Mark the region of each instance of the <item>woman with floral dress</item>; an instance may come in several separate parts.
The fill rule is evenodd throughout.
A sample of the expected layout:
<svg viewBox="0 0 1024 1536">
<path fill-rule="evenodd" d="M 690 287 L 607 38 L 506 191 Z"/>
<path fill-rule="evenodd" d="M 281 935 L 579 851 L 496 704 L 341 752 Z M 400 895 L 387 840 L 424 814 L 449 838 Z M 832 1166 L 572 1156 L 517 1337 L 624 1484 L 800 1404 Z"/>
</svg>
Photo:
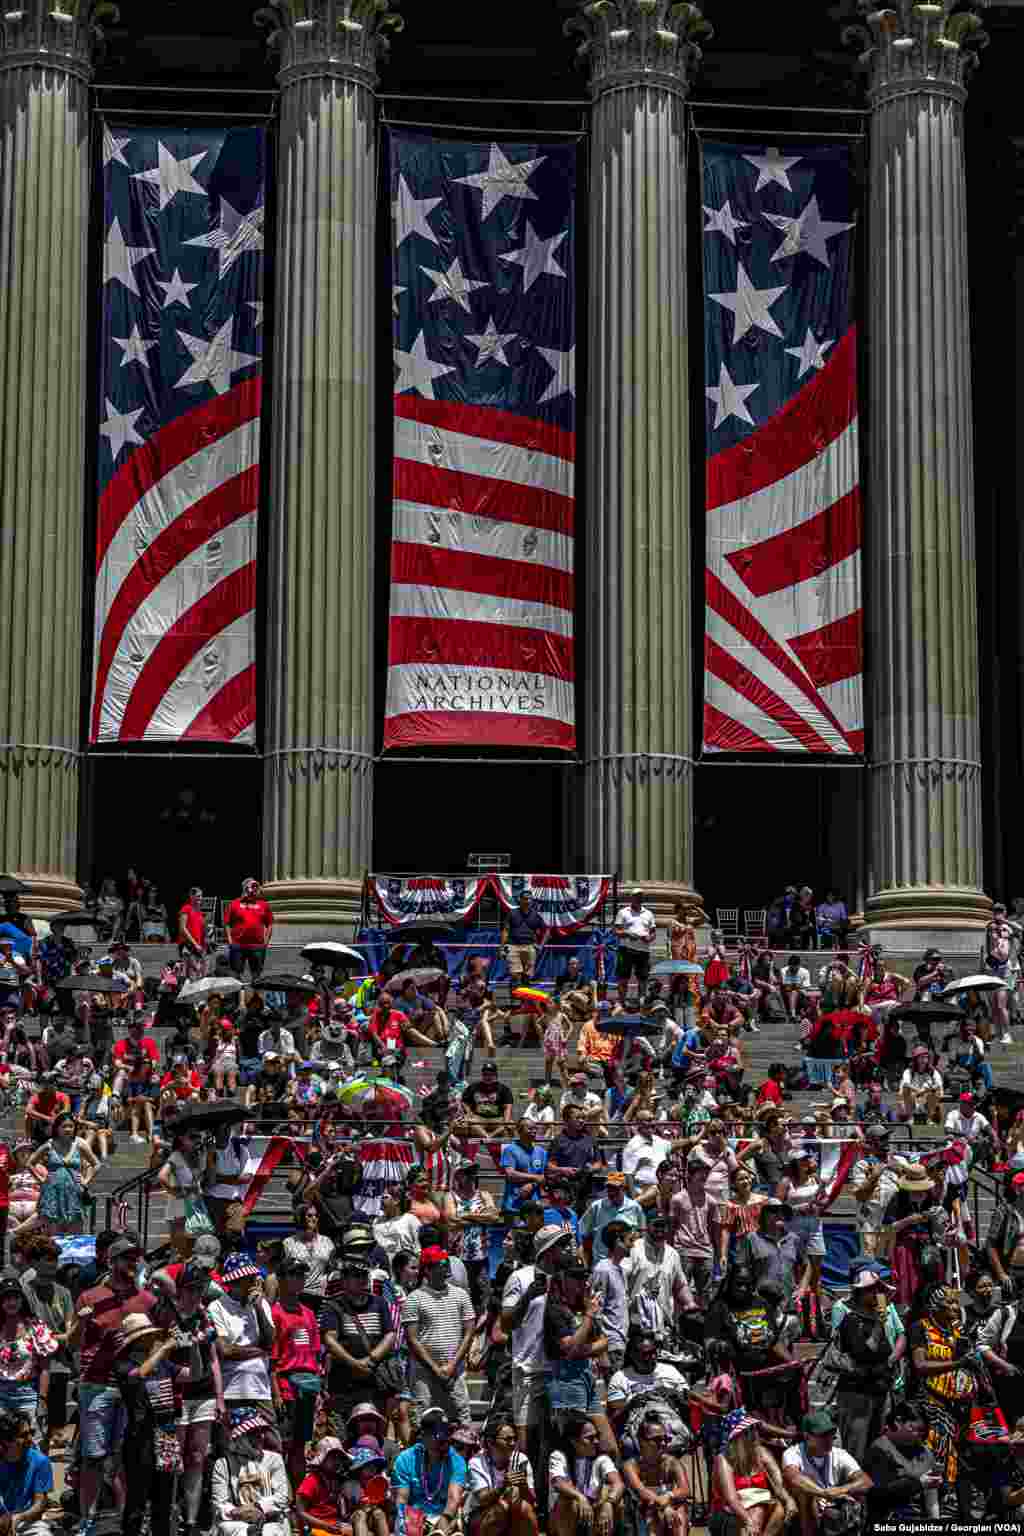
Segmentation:
<svg viewBox="0 0 1024 1536">
<path fill-rule="evenodd" d="M 81 1232 L 84 1222 L 84 1194 L 99 1168 L 100 1164 L 87 1143 L 76 1135 L 76 1119 L 70 1114 L 61 1114 L 54 1122 L 52 1139 L 39 1150 L 36 1162 L 47 1169 L 47 1176 L 40 1193 L 35 1221 L 46 1226 L 53 1233 L 76 1234 Z"/>
<path fill-rule="evenodd" d="M 16 1272 L 11 1268 L 0 1273 L 0 1412 L 26 1415 L 35 1426 L 40 1404 L 45 1405 L 49 1388 L 49 1360 L 58 1351 L 58 1342 L 51 1329 L 35 1316 Z"/>
</svg>

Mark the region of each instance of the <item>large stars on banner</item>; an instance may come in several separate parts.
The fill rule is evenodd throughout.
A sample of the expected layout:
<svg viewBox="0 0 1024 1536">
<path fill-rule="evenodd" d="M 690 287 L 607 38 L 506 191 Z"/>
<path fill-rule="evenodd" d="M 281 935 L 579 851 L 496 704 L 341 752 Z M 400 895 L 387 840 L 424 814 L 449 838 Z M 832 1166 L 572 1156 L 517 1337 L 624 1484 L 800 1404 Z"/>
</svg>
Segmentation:
<svg viewBox="0 0 1024 1536">
<path fill-rule="evenodd" d="M 735 254 L 735 260 L 705 260 L 706 270 L 728 272 L 733 286 L 707 293 L 707 301 L 727 312 L 721 345 L 707 361 L 716 373 L 706 381 L 705 393 L 713 411 L 709 415 L 711 433 L 737 422 L 754 427 L 773 413 L 790 387 L 823 368 L 826 352 L 834 343 L 835 331 L 826 337 L 829 315 L 807 316 L 809 286 L 803 262 L 833 271 L 832 247 L 855 228 L 854 220 L 824 216 L 815 163 L 809 155 L 782 152 L 776 145 L 741 155 L 738 194 L 703 206 L 705 242 L 718 241 L 721 248 Z M 792 356 L 798 365 L 778 387 L 768 387 L 766 360 L 757 334 L 782 342 L 779 358 Z M 760 391 L 756 403 L 746 404 L 755 391 Z M 784 209 L 774 206 L 778 200 L 792 205 Z"/>
</svg>

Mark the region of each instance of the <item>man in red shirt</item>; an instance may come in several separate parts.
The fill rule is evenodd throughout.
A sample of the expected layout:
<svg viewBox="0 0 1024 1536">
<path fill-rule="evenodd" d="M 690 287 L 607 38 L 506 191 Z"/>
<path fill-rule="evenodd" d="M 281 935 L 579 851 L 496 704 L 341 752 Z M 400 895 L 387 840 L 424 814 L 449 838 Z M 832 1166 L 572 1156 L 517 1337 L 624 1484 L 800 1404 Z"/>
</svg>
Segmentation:
<svg viewBox="0 0 1024 1536">
<path fill-rule="evenodd" d="M 186 980 L 201 979 L 206 974 L 206 917 L 197 904 L 204 896 L 200 888 L 194 887 L 189 890 L 187 902 L 179 910 L 178 937 L 179 956 L 183 966 Z"/>
<path fill-rule="evenodd" d="M 134 1241 L 123 1236 L 112 1243 L 107 1252 L 111 1282 L 86 1290 L 79 1298 L 77 1312 L 80 1328 L 80 1362 L 79 1417 L 81 1457 L 79 1496 L 82 1520 L 78 1536 L 93 1536 L 106 1457 L 117 1454 L 125 1431 L 121 1396 L 113 1376 L 116 1336 L 127 1314 L 148 1314 L 157 1301 L 153 1293 L 137 1288 L 136 1272 L 142 1251 Z"/>
<path fill-rule="evenodd" d="M 387 992 L 382 992 L 367 1026 L 367 1033 L 375 1042 L 375 1054 L 379 1057 L 386 1052 L 404 1052 L 403 1027 L 406 1021 L 405 1016 L 391 1006 L 391 1000 Z"/>
<path fill-rule="evenodd" d="M 273 927 L 273 915 L 269 904 L 261 898 L 261 886 L 254 877 L 243 880 L 241 896 L 229 904 L 225 917 L 229 940 L 229 964 L 234 975 L 240 980 L 247 963 L 253 980 L 257 980 L 262 972 Z"/>
<path fill-rule="evenodd" d="M 137 1144 L 153 1137 L 153 1102 L 158 1098 L 159 1088 L 156 1072 L 160 1065 L 159 1047 L 153 1037 L 144 1033 L 145 1025 L 152 1022 L 150 1015 L 134 1015 L 129 1021 L 127 1036 L 115 1044 L 112 1054 L 115 1072 L 113 1083 L 113 1095 L 128 1106 L 131 1125 L 131 1140 Z M 140 1122 L 145 1126 L 145 1137 L 139 1133 Z"/>
<path fill-rule="evenodd" d="M 276 1333 L 271 1357 L 273 1402 L 279 1416 L 286 1418 L 283 1434 L 288 1465 L 293 1487 L 297 1488 L 306 1471 L 306 1447 L 313 1438 L 316 1395 L 307 1391 L 298 1391 L 292 1379 L 294 1373 L 304 1373 L 307 1378 L 321 1375 L 320 1356 L 321 1341 L 315 1313 L 301 1302 L 300 1297 L 307 1272 L 307 1264 L 299 1257 L 286 1257 L 278 1266 L 279 1300 L 270 1307 Z"/>
</svg>

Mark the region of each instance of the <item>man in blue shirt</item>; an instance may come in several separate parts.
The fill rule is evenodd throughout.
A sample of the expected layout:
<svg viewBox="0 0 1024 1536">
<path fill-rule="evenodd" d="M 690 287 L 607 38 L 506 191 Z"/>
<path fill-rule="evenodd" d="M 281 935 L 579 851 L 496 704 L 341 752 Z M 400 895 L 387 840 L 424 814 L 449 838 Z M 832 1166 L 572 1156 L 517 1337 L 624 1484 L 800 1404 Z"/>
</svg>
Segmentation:
<svg viewBox="0 0 1024 1536">
<path fill-rule="evenodd" d="M 15 1527 L 27 1532 L 40 1519 L 54 1485 L 51 1461 L 34 1447 L 30 1422 L 24 1414 L 0 1413 L 0 1507 L 5 1515 L 18 1517 L 7 1524 L 7 1536 L 12 1536 Z"/>
<path fill-rule="evenodd" d="M 531 1122 L 521 1118 L 517 1126 L 517 1140 L 502 1146 L 501 1166 L 505 1172 L 505 1185 L 502 1209 L 507 1216 L 516 1216 L 524 1199 L 537 1197 L 541 1189 L 548 1156 L 546 1149 L 535 1144 Z"/>
<path fill-rule="evenodd" d="M 545 923 L 540 913 L 534 909 L 530 895 L 524 892 L 521 896 L 517 907 L 510 912 L 501 935 L 501 942 L 506 948 L 512 978 L 514 985 L 524 985 L 532 978 L 536 967 L 537 949 L 544 941 Z"/>
<path fill-rule="evenodd" d="M 449 1536 L 455 1526 L 462 1502 L 467 1473 L 466 1461 L 450 1447 L 451 1427 L 442 1408 L 430 1407 L 420 1417 L 420 1441 L 399 1454 L 392 1467 L 391 1479 L 397 1507 L 395 1528 L 398 1536 L 405 1536 L 407 1508 L 421 1510 L 431 1523 L 432 1536 Z"/>
</svg>

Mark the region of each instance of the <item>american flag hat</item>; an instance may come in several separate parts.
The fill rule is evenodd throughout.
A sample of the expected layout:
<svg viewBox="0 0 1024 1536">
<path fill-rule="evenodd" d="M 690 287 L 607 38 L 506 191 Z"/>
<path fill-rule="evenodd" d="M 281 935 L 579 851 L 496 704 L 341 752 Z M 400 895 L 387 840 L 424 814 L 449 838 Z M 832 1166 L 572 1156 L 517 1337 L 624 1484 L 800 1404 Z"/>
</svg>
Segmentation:
<svg viewBox="0 0 1024 1536">
<path fill-rule="evenodd" d="M 243 1278 L 249 1277 L 262 1278 L 262 1273 L 259 1268 L 246 1253 L 237 1252 L 229 1256 L 222 1266 L 222 1277 L 224 1285 L 229 1285 Z"/>
</svg>

